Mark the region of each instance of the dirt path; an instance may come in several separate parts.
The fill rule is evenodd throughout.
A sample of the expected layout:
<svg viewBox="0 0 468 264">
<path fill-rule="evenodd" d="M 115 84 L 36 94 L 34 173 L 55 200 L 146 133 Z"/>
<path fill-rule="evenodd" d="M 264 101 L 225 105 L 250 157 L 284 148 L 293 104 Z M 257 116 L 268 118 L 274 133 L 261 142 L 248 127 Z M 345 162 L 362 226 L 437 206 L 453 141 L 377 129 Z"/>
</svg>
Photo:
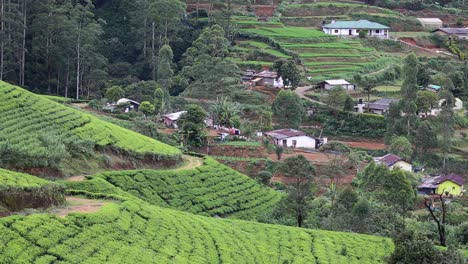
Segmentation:
<svg viewBox="0 0 468 264">
<path fill-rule="evenodd" d="M 322 105 L 326 105 L 323 102 L 317 101 L 310 98 L 306 96 L 305 95 L 305 94 L 308 90 L 312 88 L 312 86 L 301 86 L 303 87 L 298 87 L 295 89 L 295 93 L 300 97 L 312 102 L 315 103 Z"/>
<path fill-rule="evenodd" d="M 110 201 L 98 200 L 94 200 L 83 198 L 68 196 L 66 198 L 66 204 L 64 207 L 58 208 L 53 209 L 50 213 L 56 215 L 60 217 L 65 217 L 72 213 L 91 213 L 99 211 L 103 206 L 111 203 Z"/>
<path fill-rule="evenodd" d="M 175 169 L 173 170 L 177 171 L 189 169 L 193 169 L 195 168 L 203 165 L 203 160 L 202 158 L 186 155 L 183 156 L 184 162 L 184 163 L 182 166 Z"/>
<path fill-rule="evenodd" d="M 74 182 L 78 182 L 83 181 L 86 179 L 85 176 L 79 175 L 81 176 L 73 176 L 66 179 L 66 181 Z"/>
</svg>

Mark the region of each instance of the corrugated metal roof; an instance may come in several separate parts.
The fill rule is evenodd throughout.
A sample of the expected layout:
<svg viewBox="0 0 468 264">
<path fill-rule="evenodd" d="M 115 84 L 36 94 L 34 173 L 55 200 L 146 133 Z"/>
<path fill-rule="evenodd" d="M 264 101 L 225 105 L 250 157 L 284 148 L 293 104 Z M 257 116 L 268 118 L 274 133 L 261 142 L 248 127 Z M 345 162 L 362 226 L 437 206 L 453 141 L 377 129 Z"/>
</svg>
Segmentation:
<svg viewBox="0 0 468 264">
<path fill-rule="evenodd" d="M 443 23 L 442 20 L 441 20 L 438 18 L 416 18 L 422 23 L 434 23 L 441 24 Z"/>
<path fill-rule="evenodd" d="M 375 157 L 375 161 L 380 164 L 384 164 L 389 167 L 393 165 L 397 162 L 399 161 L 403 161 L 404 160 L 400 157 L 394 154 L 388 154 L 382 157 L 376 158 Z"/>
<path fill-rule="evenodd" d="M 173 121 L 174 121 L 178 120 L 181 116 L 183 114 L 187 112 L 188 111 L 179 111 L 181 112 L 177 112 L 169 114 L 164 115 L 164 118 L 167 118 Z"/>
<path fill-rule="evenodd" d="M 468 35 L 468 28 L 440 28 L 436 30 L 434 31 L 436 31 L 440 30 L 448 34 L 463 35 Z"/>
<path fill-rule="evenodd" d="M 344 29 L 388 29 L 390 28 L 386 26 L 379 23 L 373 22 L 366 20 L 359 20 L 357 21 L 337 21 L 323 26 L 323 28 Z"/>
<path fill-rule="evenodd" d="M 349 85 L 352 84 L 347 81 L 343 79 L 337 79 L 335 80 L 325 80 L 324 82 L 331 85 Z"/>
<path fill-rule="evenodd" d="M 281 130 L 276 130 L 268 132 L 265 133 L 265 135 L 272 137 L 276 139 L 281 139 L 299 136 L 304 136 L 307 134 L 303 132 L 298 130 L 292 129 L 279 129 Z"/>
</svg>

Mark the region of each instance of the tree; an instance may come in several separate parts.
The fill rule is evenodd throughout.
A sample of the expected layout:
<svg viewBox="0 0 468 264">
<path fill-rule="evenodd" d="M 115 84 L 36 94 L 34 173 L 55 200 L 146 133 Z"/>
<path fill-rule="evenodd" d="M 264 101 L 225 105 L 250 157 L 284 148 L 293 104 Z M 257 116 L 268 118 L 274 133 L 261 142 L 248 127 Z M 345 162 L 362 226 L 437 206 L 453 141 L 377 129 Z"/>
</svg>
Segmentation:
<svg viewBox="0 0 468 264">
<path fill-rule="evenodd" d="M 373 162 L 367 166 L 362 174 L 358 175 L 358 184 L 359 188 L 386 205 L 391 206 L 396 210 L 404 212 L 413 207 L 415 196 L 411 182 L 411 173 L 396 169 L 390 170 L 384 165 L 377 165 Z"/>
<path fill-rule="evenodd" d="M 179 133 L 183 136 L 184 144 L 191 146 L 201 146 L 204 144 L 206 137 L 205 126 L 205 121 L 207 114 L 204 109 L 197 105 L 191 104 L 186 107 L 186 113 L 182 115 L 178 123 L 180 127 Z"/>
<path fill-rule="evenodd" d="M 351 96 L 347 95 L 345 100 L 343 110 L 349 112 L 354 112 L 354 102 Z"/>
<path fill-rule="evenodd" d="M 147 101 L 145 101 L 140 104 L 139 111 L 142 111 L 140 112 L 144 113 L 145 117 L 146 118 L 155 111 L 155 106 L 149 102 Z"/>
<path fill-rule="evenodd" d="M 366 30 L 361 30 L 358 35 L 359 37 L 359 38 L 363 39 L 367 37 L 368 31 Z"/>
<path fill-rule="evenodd" d="M 437 135 L 436 131 L 428 120 L 425 120 L 419 124 L 414 140 L 414 145 L 416 146 L 416 150 L 421 154 L 425 154 L 430 150 L 437 147 L 438 145 Z"/>
<path fill-rule="evenodd" d="M 311 186 L 315 170 L 311 163 L 302 155 L 294 157 L 290 157 L 284 160 L 284 162 L 279 166 L 278 171 L 282 175 L 289 178 L 287 188 L 288 195 L 286 199 L 288 207 L 288 210 L 294 212 L 298 228 L 303 226 L 303 222 L 307 215 L 308 201 L 312 196 Z"/>
<path fill-rule="evenodd" d="M 281 157 L 284 151 L 284 148 L 282 146 L 278 145 L 276 145 L 275 148 L 275 153 L 277 157 L 277 160 L 281 160 Z"/>
<path fill-rule="evenodd" d="M 389 149 L 390 153 L 392 153 L 399 156 L 404 159 L 408 161 L 411 160 L 411 157 L 413 153 L 412 146 L 410 142 L 407 138 L 402 136 L 397 136 L 399 137 L 394 137 L 391 141 Z"/>
<path fill-rule="evenodd" d="M 113 102 L 117 102 L 117 101 L 125 96 L 125 91 L 119 86 L 115 86 L 108 88 L 106 92 L 106 98 Z"/>
<path fill-rule="evenodd" d="M 156 114 L 160 114 L 164 109 L 166 100 L 165 99 L 165 94 L 161 87 L 157 87 L 155 91 L 154 92 L 154 102 L 155 110 Z"/>
<path fill-rule="evenodd" d="M 416 103 L 418 112 L 422 112 L 426 114 L 438 103 L 437 94 L 433 92 L 427 91 L 419 91 L 417 92 Z"/>
<path fill-rule="evenodd" d="M 283 80 L 284 85 L 287 87 L 291 86 L 292 88 L 296 88 L 299 84 L 301 77 L 299 72 L 293 59 L 287 60 L 281 59 L 275 61 L 272 68 L 278 73 L 278 79 L 280 76 Z"/>
<path fill-rule="evenodd" d="M 436 208 L 431 198 L 425 197 L 424 202 L 424 204 L 429 213 L 431 217 L 437 225 L 439 237 L 439 241 L 441 246 L 446 246 L 446 230 L 445 228 L 447 212 L 447 204 L 445 198 L 443 197 L 444 193 L 442 193 L 438 195 L 438 197 L 440 205 L 439 212 L 440 212 L 437 216 L 436 209 Z"/>
<path fill-rule="evenodd" d="M 325 101 L 328 105 L 336 108 L 343 109 L 346 101 L 349 95 L 347 93 L 345 89 L 341 86 L 335 86 L 328 91 L 328 96 L 327 96 Z M 354 109 L 354 104 L 353 107 Z"/>
<path fill-rule="evenodd" d="M 166 95 L 168 95 L 172 85 L 172 79 L 174 72 L 172 69 L 173 57 L 173 53 L 171 47 L 166 43 L 167 44 L 163 45 L 159 51 L 159 63 L 157 69 L 157 80 L 158 82 L 164 90 Z"/>
<path fill-rule="evenodd" d="M 454 134 L 455 115 L 453 109 L 454 102 L 454 98 L 452 94 L 446 90 L 442 90 L 440 96 L 441 100 L 443 100 L 441 111 L 438 116 L 440 131 L 441 135 L 442 135 L 440 143 L 442 154 L 443 152 L 443 169 L 446 173 L 447 169 L 447 161 L 448 155 L 453 145 L 452 139 Z"/>
<path fill-rule="evenodd" d="M 377 85 L 377 80 L 373 77 L 366 76 L 362 78 L 360 75 L 356 75 L 355 78 L 360 81 L 358 84 L 363 90 L 367 93 L 368 101 L 370 101 L 370 95 L 373 91 L 374 89 Z"/>
<path fill-rule="evenodd" d="M 239 104 L 232 102 L 225 97 L 221 97 L 221 99 L 218 99 L 211 107 L 211 112 L 213 116 L 213 120 L 215 124 L 231 128 L 235 127 L 236 122 L 239 118 L 240 111 L 241 109 Z"/>
<path fill-rule="evenodd" d="M 403 73 L 404 77 L 404 81 L 401 88 L 401 94 L 402 98 L 401 103 L 401 109 L 404 114 L 403 118 L 406 122 L 406 134 L 408 137 L 416 126 L 417 119 L 416 114 L 417 109 L 416 102 L 417 93 L 419 89 L 418 86 L 418 73 L 419 63 L 417 58 L 415 54 L 411 53 L 405 58 L 404 63 Z"/>
<path fill-rule="evenodd" d="M 272 106 L 273 114 L 277 117 L 279 122 L 281 126 L 293 128 L 299 128 L 303 117 L 304 111 L 302 102 L 300 98 L 295 92 L 291 91 L 281 90 L 275 99 Z"/>
<path fill-rule="evenodd" d="M 221 96 L 229 96 L 243 87 L 240 83 L 240 76 L 241 72 L 235 63 L 228 58 L 229 53 L 228 46 L 228 42 L 224 35 L 224 31 L 218 24 L 204 29 L 201 35 L 193 42 L 192 47 L 189 48 L 184 55 L 183 63 L 185 66 L 182 70 L 182 75 L 187 80 L 188 86 L 184 92 L 184 96 L 199 98 L 215 98 Z"/>
</svg>

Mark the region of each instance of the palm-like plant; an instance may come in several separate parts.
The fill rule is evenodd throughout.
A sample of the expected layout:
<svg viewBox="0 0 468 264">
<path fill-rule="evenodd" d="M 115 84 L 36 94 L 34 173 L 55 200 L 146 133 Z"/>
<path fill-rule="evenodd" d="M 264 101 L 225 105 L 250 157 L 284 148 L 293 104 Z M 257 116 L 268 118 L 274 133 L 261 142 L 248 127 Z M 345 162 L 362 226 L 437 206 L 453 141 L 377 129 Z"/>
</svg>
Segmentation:
<svg viewBox="0 0 468 264">
<path fill-rule="evenodd" d="M 213 114 L 214 123 L 223 126 L 230 127 L 234 127 L 237 120 L 240 112 L 241 112 L 241 108 L 239 104 L 231 101 L 227 98 L 223 97 L 217 100 L 217 102 L 212 105 L 211 110 L 212 116 Z"/>
</svg>

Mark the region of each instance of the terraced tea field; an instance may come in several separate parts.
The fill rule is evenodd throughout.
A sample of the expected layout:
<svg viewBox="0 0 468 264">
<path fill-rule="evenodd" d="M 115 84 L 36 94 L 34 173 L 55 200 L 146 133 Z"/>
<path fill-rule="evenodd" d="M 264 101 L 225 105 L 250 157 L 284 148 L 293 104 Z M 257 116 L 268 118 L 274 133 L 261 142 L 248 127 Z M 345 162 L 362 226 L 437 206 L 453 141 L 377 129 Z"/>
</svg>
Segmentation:
<svg viewBox="0 0 468 264">
<path fill-rule="evenodd" d="M 0 99 L 3 103 L 0 107 L 0 138 L 2 142 L 7 142 L 13 152 L 26 158 L 31 159 L 30 164 L 35 164 L 35 160 L 47 154 L 48 141 L 66 141 L 71 142 L 81 140 L 83 144 L 91 144 L 97 147 L 107 147 L 126 152 L 158 159 L 180 159 L 181 152 L 176 148 L 113 124 L 102 121 L 93 116 L 63 105 L 4 82 L 0 82 Z"/>
<path fill-rule="evenodd" d="M 120 195 L 102 189 L 98 192 L 83 188 L 81 192 L 97 202 L 105 201 L 97 212 L 68 212 L 60 217 L 46 213 L 0 218 L 0 263 L 195 263 L 347 263 L 384 263 L 384 258 L 392 253 L 394 246 L 390 239 L 374 236 L 296 228 L 277 225 L 269 225 L 246 221 L 206 217 L 152 205 L 120 189 Z M 135 175 L 135 179 L 142 180 L 144 176 Z"/>
<path fill-rule="evenodd" d="M 281 199 L 281 195 L 276 191 L 262 186 L 247 176 L 236 171 L 207 157 L 202 166 L 191 169 L 177 171 L 173 170 L 147 170 L 111 172 L 99 174 L 93 177 L 103 179 L 114 186 L 154 205 L 172 208 L 192 213 L 213 216 L 226 216 L 245 219 L 254 219 L 268 211 Z M 77 183 L 67 183 L 69 187 L 87 185 L 86 181 Z M 93 186 L 99 185 L 101 181 L 96 179 L 88 185 L 95 190 Z"/>
</svg>

